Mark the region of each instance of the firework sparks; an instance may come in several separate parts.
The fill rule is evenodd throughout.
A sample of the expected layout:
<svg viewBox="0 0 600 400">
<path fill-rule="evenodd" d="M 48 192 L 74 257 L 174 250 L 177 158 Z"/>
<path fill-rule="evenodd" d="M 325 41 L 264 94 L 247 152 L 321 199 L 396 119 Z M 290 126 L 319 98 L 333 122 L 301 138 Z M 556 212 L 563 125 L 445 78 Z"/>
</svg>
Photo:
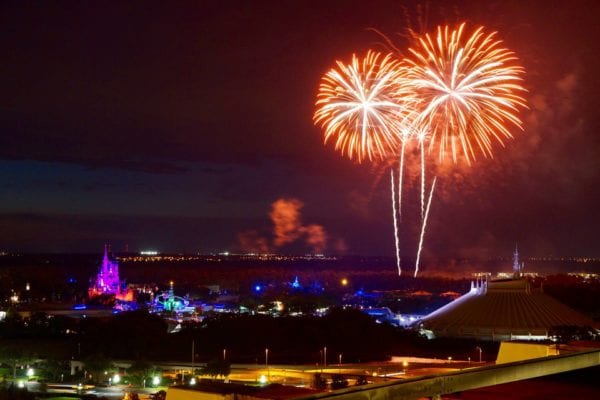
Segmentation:
<svg viewBox="0 0 600 400">
<path fill-rule="evenodd" d="M 400 63 L 390 54 L 385 56 L 370 50 L 362 60 L 353 55 L 351 64 L 347 65 L 338 60 L 337 65 L 324 76 L 320 85 L 316 103 L 317 108 L 313 118 L 315 124 L 320 125 L 324 130 L 324 142 L 335 140 L 335 148 L 352 159 L 356 158 L 360 162 L 365 159 L 371 160 L 375 158 L 384 159 L 397 152 L 400 140 L 397 131 L 398 122 L 404 108 L 404 102 L 397 90 L 396 83 L 401 72 Z"/>
<path fill-rule="evenodd" d="M 414 113 L 413 106 L 414 100 L 405 88 L 403 92 L 397 89 L 397 93 L 404 99 L 405 105 L 404 111 L 405 113 L 398 126 L 401 142 L 398 181 L 398 215 L 401 222 L 402 218 L 402 201 L 403 181 L 404 165 L 406 145 L 407 145 L 414 135 L 412 127 L 413 125 Z"/>
<path fill-rule="evenodd" d="M 516 64 L 517 59 L 513 52 L 503 47 L 501 41 L 496 39 L 496 33 L 484 34 L 482 28 L 477 28 L 470 37 L 465 36 L 464 22 L 455 30 L 439 26 L 435 39 L 428 34 L 417 39 L 416 45 L 409 49 L 409 55 L 404 60 L 407 66 L 405 82 L 414 87 L 415 96 L 420 100 L 420 114 L 416 121 L 418 125 L 428 128 L 430 134 L 429 151 L 436 150 L 441 162 L 447 152 L 451 153 L 454 162 L 462 154 L 468 163 L 475 159 L 477 149 L 485 156 L 492 157 L 492 145 L 495 140 L 503 146 L 503 140 L 513 138 L 507 126 L 513 125 L 522 130 L 521 122 L 516 114 L 520 107 L 526 107 L 525 100 L 520 94 L 526 90 L 521 85 L 524 69 Z"/>
</svg>

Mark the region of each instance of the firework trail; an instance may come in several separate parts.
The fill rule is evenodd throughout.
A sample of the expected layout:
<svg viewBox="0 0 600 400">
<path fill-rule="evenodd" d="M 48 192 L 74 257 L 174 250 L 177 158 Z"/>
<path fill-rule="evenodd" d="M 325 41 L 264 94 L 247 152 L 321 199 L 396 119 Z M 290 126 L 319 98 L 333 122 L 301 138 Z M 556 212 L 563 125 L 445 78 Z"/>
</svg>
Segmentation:
<svg viewBox="0 0 600 400">
<path fill-rule="evenodd" d="M 422 251 L 424 238 L 428 216 L 430 210 L 431 202 L 436 183 L 437 177 L 434 177 L 431 187 L 424 218 L 423 219 L 419 241 L 419 245 L 416 259 L 414 277 L 416 278 L 418 274 L 419 270 L 420 256 Z"/>
<path fill-rule="evenodd" d="M 423 221 L 424 217 L 425 208 L 424 210 L 425 187 L 425 172 L 424 141 L 420 139 L 419 143 L 420 151 L 421 173 L 421 218 Z"/>
<path fill-rule="evenodd" d="M 395 241 L 396 259 L 397 268 L 399 277 L 401 274 L 401 269 L 400 246 L 399 240 L 398 219 L 398 212 L 396 206 L 396 193 L 394 185 L 395 180 L 394 176 L 394 172 L 393 167 L 390 171 L 391 183 L 392 207 L 393 218 L 394 232 Z"/>
<path fill-rule="evenodd" d="M 403 182 L 404 162 L 406 139 L 402 140 L 400 159 L 399 161 L 398 192 L 398 216 L 402 222 L 402 194 Z"/>
<path fill-rule="evenodd" d="M 405 141 L 403 137 L 401 148 L 401 152 L 398 170 L 398 205 L 396 208 L 396 192 L 394 186 L 394 181 L 393 166 L 391 169 L 391 186 L 392 202 L 393 214 L 394 232 L 396 252 L 396 258 L 398 273 L 399 276 L 401 276 L 400 242 L 398 224 L 402 219 L 402 198 L 403 176 L 404 163 Z"/>
</svg>

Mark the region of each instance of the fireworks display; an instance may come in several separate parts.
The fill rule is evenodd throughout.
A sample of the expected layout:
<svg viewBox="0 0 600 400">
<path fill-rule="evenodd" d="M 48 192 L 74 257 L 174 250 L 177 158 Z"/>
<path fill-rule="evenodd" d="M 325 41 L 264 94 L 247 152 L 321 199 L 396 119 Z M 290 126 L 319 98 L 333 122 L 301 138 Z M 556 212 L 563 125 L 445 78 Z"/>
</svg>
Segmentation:
<svg viewBox="0 0 600 400">
<path fill-rule="evenodd" d="M 429 150 L 436 148 L 440 161 L 449 152 L 455 162 L 461 153 L 468 163 L 474 159 L 478 149 L 485 156 L 492 157 L 492 144 L 495 140 L 502 145 L 504 139 L 513 138 L 507 126 L 513 125 L 521 129 L 521 122 L 516 113 L 520 107 L 525 107 L 525 99 L 519 94 L 526 90 L 521 86 L 523 68 L 516 63 L 517 59 L 513 52 L 502 47 L 502 41 L 495 39 L 495 32 L 485 35 L 482 28 L 476 29 L 473 34 L 467 37 L 464 23 L 458 29 L 452 30 L 447 26 L 438 28 L 435 38 L 428 34 L 416 39 L 416 46 L 409 49 L 410 55 L 402 60 L 409 66 L 406 70 L 406 82 L 413 87 L 414 94 L 419 100 L 419 116 L 415 123 L 423 126 L 430 132 Z"/>
<path fill-rule="evenodd" d="M 517 114 L 519 109 L 527 107 L 521 94 L 526 91 L 521 85 L 524 69 L 517 64 L 517 59 L 513 52 L 503 47 L 495 32 L 485 35 L 482 28 L 478 28 L 469 36 L 465 34 L 465 23 L 456 28 L 438 27 L 436 35 L 413 36 L 415 42 L 403 59 L 371 51 L 361 60 L 354 54 L 350 66 L 340 62 L 323 77 L 317 97 L 314 123 L 324 128 L 324 142 L 335 140 L 335 148 L 350 158 L 359 160 L 386 159 L 392 156 L 399 157 L 398 187 L 396 192 L 393 169 L 391 175 L 393 221 L 398 273 L 401 274 L 399 228 L 402 215 L 402 200 L 404 157 L 407 144 L 414 141 L 420 151 L 420 220 L 421 226 L 415 268 L 417 277 L 425 233 L 437 177 L 433 177 L 426 203 L 426 154 L 434 154 L 440 163 L 449 153 L 455 163 L 462 157 L 469 165 L 479 153 L 491 158 L 494 141 L 504 146 L 504 140 L 512 137 L 509 127 L 523 128 Z"/>
<path fill-rule="evenodd" d="M 320 85 L 316 103 L 317 109 L 314 115 L 314 122 L 324 128 L 324 141 L 334 140 L 335 148 L 352 159 L 356 159 L 360 162 L 365 159 L 371 160 L 375 158 L 384 159 L 397 152 L 399 138 L 396 132 L 400 116 L 404 107 L 402 98 L 395 87 L 401 72 L 400 63 L 390 54 L 385 56 L 370 50 L 362 60 L 353 55 L 351 64 L 347 65 L 338 60 L 337 65 L 324 76 Z"/>
</svg>

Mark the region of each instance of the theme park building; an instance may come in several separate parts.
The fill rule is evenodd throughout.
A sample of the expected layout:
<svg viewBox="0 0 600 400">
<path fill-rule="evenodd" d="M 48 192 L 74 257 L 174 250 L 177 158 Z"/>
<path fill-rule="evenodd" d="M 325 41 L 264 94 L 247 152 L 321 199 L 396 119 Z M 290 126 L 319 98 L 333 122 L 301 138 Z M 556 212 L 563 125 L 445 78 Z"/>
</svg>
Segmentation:
<svg viewBox="0 0 600 400">
<path fill-rule="evenodd" d="M 513 266 L 513 278 L 491 281 L 482 277 L 472 284 L 469 292 L 423 318 L 419 323 L 420 330 L 430 337 L 441 337 L 439 336 L 474 338 L 484 340 L 540 340 L 549 339 L 553 328 L 564 326 L 593 327 L 594 321 L 543 293 L 542 288 L 533 288 L 528 280 L 521 277 L 522 266 L 519 262 L 517 250 L 515 251 Z"/>
<path fill-rule="evenodd" d="M 119 267 L 118 262 L 110 259 L 108 253 L 108 246 L 105 245 L 103 259 L 99 270 L 88 290 L 88 296 L 91 298 L 103 295 L 113 296 L 117 299 L 131 301 L 133 296 L 131 292 L 123 290 L 119 275 Z"/>
</svg>

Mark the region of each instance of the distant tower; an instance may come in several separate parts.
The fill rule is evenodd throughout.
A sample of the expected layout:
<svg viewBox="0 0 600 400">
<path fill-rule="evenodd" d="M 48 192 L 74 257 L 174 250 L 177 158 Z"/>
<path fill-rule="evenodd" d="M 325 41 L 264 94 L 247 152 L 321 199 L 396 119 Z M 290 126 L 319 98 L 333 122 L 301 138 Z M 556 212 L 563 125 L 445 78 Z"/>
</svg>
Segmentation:
<svg viewBox="0 0 600 400">
<path fill-rule="evenodd" d="M 515 245 L 515 251 L 513 255 L 513 273 L 515 278 L 520 278 L 521 272 L 521 265 L 519 261 L 518 245 Z"/>
</svg>

